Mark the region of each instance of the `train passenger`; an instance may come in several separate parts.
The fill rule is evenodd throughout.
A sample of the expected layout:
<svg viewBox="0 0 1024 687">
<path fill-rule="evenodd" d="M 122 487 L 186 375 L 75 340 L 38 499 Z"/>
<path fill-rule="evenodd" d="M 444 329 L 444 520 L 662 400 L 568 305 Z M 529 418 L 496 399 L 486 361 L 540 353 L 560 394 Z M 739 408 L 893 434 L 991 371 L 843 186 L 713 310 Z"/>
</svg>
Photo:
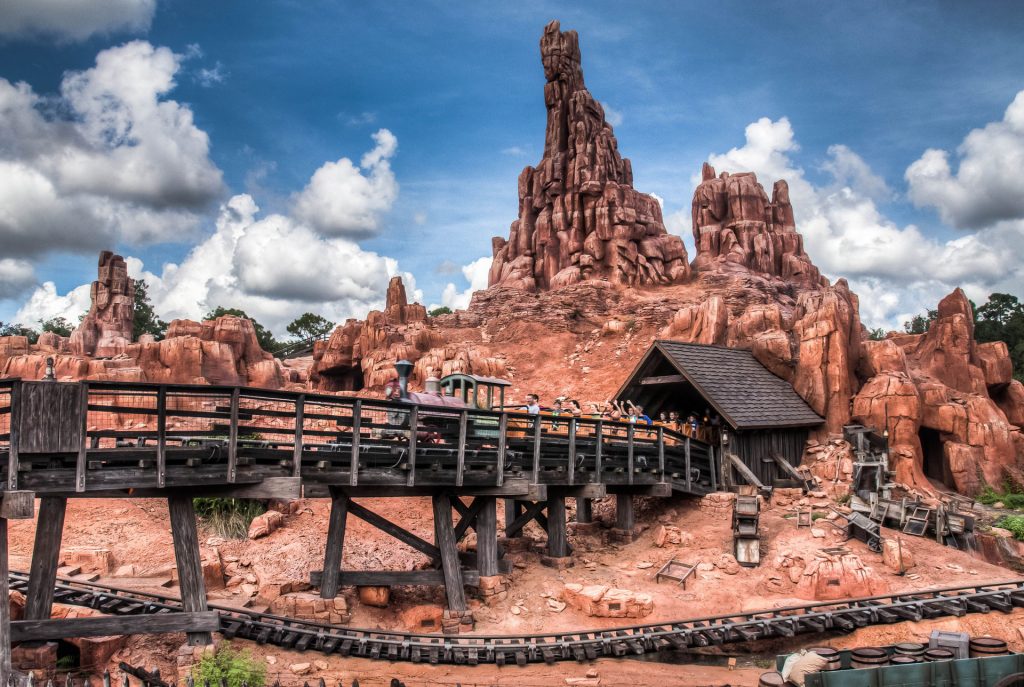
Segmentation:
<svg viewBox="0 0 1024 687">
<path fill-rule="evenodd" d="M 669 411 L 669 419 L 670 427 L 675 431 L 679 432 L 682 428 L 682 424 L 679 412 L 677 411 Z"/>
<path fill-rule="evenodd" d="M 527 399 L 526 412 L 532 415 L 538 415 L 541 410 L 539 403 L 539 396 L 536 394 L 528 394 Z"/>
</svg>

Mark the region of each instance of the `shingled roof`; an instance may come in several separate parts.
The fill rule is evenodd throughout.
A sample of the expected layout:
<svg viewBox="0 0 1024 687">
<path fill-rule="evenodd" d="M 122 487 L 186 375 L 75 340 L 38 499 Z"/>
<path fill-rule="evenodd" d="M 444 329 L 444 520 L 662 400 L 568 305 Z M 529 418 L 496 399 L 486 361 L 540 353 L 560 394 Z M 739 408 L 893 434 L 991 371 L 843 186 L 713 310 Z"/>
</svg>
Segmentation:
<svg viewBox="0 0 1024 687">
<path fill-rule="evenodd" d="M 638 382 L 634 377 L 642 370 L 650 356 L 659 352 L 673 365 L 734 429 L 810 427 L 822 424 L 824 420 L 808 406 L 789 383 L 770 372 L 749 351 L 720 346 L 685 343 L 668 340 L 657 340 L 619 392 Z"/>
</svg>

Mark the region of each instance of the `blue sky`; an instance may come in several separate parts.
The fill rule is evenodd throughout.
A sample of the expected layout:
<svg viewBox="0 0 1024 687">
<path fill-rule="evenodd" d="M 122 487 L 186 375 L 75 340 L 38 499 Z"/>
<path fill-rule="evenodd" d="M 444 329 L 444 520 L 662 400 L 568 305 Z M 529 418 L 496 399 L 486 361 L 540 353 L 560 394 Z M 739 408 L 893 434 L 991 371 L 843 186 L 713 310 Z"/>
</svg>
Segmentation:
<svg viewBox="0 0 1024 687">
<path fill-rule="evenodd" d="M 547 20 L 579 32 L 587 86 L 608 109 L 622 153 L 632 159 L 636 188 L 662 197 L 669 230 L 689 235 L 689 204 L 700 165 L 706 158 L 731 171 L 752 168 L 766 186 L 786 175 L 810 255 L 830 277 L 848 276 L 862 298 L 867 323 L 894 325 L 962 283 L 975 298 L 998 289 L 1024 295 L 1024 278 L 1016 251 L 1024 232 L 1024 103 L 1020 123 L 1011 104 L 1024 86 L 1024 6 L 1019 3 L 616 2 L 566 3 L 344 2 L 193 3 L 182 0 L 111 0 L 70 15 L 66 5 L 11 0 L 0 8 L 0 90 L 0 167 L 15 179 L 0 204 L 0 320 L 26 319 L 80 311 L 100 246 L 133 257 L 132 269 L 154 284 L 157 305 L 168 316 L 198 316 L 214 305 L 239 305 L 277 329 L 306 309 L 343 319 L 380 304 L 388 274 L 410 274 L 425 303 L 465 304 L 471 277 L 479 286 L 493 235 L 505 235 L 516 214 L 518 172 L 541 157 L 545 118 L 538 39 Z"/>
</svg>

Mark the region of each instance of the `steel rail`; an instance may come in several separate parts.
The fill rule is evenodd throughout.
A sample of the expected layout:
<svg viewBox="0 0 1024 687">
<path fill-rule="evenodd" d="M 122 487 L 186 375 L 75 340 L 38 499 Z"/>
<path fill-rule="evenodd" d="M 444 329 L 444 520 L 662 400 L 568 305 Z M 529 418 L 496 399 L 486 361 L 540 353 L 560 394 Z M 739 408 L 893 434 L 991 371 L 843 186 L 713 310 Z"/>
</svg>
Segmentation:
<svg viewBox="0 0 1024 687">
<path fill-rule="evenodd" d="M 640 655 L 665 649 L 683 649 L 831 631 L 850 631 L 862 626 L 980 612 L 1010 612 L 1016 607 L 1024 607 L 1024 579 L 931 589 L 867 597 L 614 628 L 531 635 L 447 635 L 410 633 L 338 626 L 214 604 L 208 606 L 221 614 L 221 633 L 227 638 L 239 638 L 301 651 L 307 650 L 375 659 L 454 664 L 519 664 Z M 115 615 L 181 612 L 180 600 L 173 596 L 63 578 L 55 586 L 55 602 L 85 606 Z M 27 590 L 28 574 L 11 571 L 10 588 L 21 591 Z"/>
</svg>

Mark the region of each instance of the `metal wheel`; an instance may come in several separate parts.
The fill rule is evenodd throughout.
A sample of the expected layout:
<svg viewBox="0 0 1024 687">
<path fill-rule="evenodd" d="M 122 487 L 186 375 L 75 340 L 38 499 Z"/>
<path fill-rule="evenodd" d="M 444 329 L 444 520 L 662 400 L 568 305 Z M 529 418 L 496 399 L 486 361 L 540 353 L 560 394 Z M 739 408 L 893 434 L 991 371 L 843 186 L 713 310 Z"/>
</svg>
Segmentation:
<svg viewBox="0 0 1024 687">
<path fill-rule="evenodd" d="M 1016 673 L 1007 676 L 994 684 L 993 687 L 1024 687 L 1024 673 Z"/>
</svg>

